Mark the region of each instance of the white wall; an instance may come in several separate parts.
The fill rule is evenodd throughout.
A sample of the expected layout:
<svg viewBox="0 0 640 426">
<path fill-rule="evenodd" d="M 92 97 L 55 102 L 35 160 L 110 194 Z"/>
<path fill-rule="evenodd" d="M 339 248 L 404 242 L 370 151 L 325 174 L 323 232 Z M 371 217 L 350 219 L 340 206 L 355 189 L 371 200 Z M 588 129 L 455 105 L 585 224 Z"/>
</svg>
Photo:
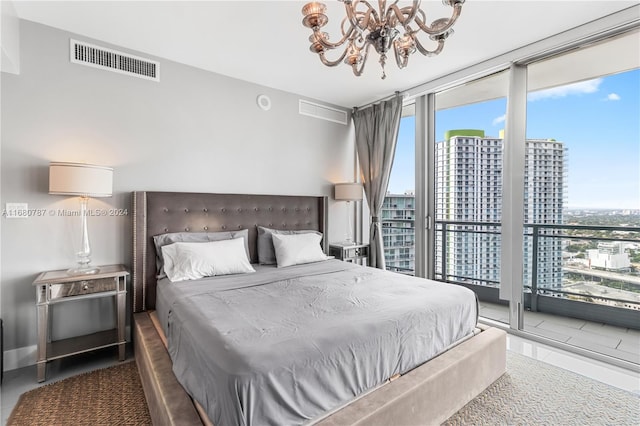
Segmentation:
<svg viewBox="0 0 640 426">
<path fill-rule="evenodd" d="M 23 365 L 32 362 L 36 335 L 34 279 L 40 271 L 70 267 L 74 261 L 74 248 L 80 240 L 78 218 L 51 215 L 57 208 L 78 209 L 77 199 L 48 195 L 48 165 L 50 161 L 86 162 L 114 167 L 114 197 L 90 200 L 90 208 L 130 208 L 130 191 L 151 190 L 332 196 L 332 183 L 352 180 L 354 173 L 353 127 L 298 115 L 298 95 L 267 88 L 136 52 L 131 53 L 160 61 L 160 83 L 145 80 L 69 63 L 69 37 L 120 50 L 124 49 L 27 21 L 20 21 L 20 75 L 1 73 L 2 112 L 1 179 L 1 203 L 24 202 L 32 209 L 45 209 L 45 216 L 26 219 L 2 219 L 1 266 L 2 314 L 5 326 L 5 350 L 13 351 L 13 364 Z M 89 228 L 95 264 L 121 263 L 131 266 L 131 216 L 90 217 Z M 111 326 L 110 304 L 74 302 L 54 311 L 54 335 L 58 338 Z M 330 203 L 329 241 L 343 240 L 346 234 L 345 203 Z M 272 109 L 264 112 L 256 106 L 256 96 L 266 93 L 272 100 Z M 104 318 L 96 324 L 84 318 L 96 312 Z"/>
<path fill-rule="evenodd" d="M 0 71 L 19 74 L 20 59 L 19 54 L 19 20 L 16 14 L 12 1 L 8 0 L 4 0 L 0 2 Z"/>
</svg>

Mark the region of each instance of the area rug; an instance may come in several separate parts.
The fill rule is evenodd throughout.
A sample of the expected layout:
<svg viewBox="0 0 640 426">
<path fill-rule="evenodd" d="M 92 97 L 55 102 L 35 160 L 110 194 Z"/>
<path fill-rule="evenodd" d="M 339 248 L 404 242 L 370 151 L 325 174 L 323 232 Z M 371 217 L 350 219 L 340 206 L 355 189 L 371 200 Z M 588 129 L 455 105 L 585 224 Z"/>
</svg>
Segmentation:
<svg viewBox="0 0 640 426">
<path fill-rule="evenodd" d="M 444 426 L 465 425 L 529 425 L 594 426 L 598 425 L 635 426 L 640 425 L 640 395 L 625 391 L 554 366 L 511 352 L 507 350 L 507 372 L 482 393 L 445 422 Z"/>
<path fill-rule="evenodd" d="M 134 425 L 138 426 L 151 425 L 151 422 L 136 363 L 132 361 L 82 374 L 36 388 L 21 395 L 8 420 L 7 426 L 96 425 Z"/>
<path fill-rule="evenodd" d="M 611 425 L 619 426 L 640 424 L 640 396 L 538 361 L 507 351 L 507 373 L 448 420 L 444 425 L 578 425 L 582 426 Z M 21 396 L 8 421 L 8 425 L 150 425 L 151 422 L 135 362 L 130 362 L 112 367 L 87 373 L 44 386 L 26 393 Z M 432 425 L 426 418 L 422 425 Z"/>
</svg>

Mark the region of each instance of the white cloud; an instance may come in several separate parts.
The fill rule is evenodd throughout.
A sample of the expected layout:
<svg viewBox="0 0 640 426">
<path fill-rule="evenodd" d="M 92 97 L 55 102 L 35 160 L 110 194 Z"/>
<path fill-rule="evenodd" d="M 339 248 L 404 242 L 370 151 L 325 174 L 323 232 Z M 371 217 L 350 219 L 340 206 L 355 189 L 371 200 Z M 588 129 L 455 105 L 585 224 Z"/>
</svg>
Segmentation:
<svg viewBox="0 0 640 426">
<path fill-rule="evenodd" d="M 496 118 L 492 121 L 492 125 L 495 126 L 501 123 L 505 122 L 506 117 L 506 113 L 505 115 L 500 116 Z"/>
<path fill-rule="evenodd" d="M 610 93 L 607 97 L 606 100 L 611 101 L 619 101 L 621 98 L 618 94 L 614 93 Z"/>
<path fill-rule="evenodd" d="M 528 98 L 529 101 L 534 101 L 549 98 L 560 98 L 572 95 L 577 95 L 594 93 L 598 91 L 599 87 L 603 80 L 601 77 L 596 79 L 590 80 L 552 88 L 529 93 Z"/>
</svg>

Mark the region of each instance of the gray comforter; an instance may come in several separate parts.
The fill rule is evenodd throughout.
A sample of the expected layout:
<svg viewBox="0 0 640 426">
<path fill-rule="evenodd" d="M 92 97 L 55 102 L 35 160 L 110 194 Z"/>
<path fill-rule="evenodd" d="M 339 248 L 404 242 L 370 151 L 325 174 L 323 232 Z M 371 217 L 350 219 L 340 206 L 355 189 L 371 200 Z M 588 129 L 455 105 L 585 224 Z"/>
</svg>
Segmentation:
<svg viewBox="0 0 640 426">
<path fill-rule="evenodd" d="M 440 353 L 453 343 L 472 333 L 477 321 L 477 306 L 474 292 L 465 288 L 331 260 L 286 268 L 262 268 L 256 273 L 174 283 L 163 280 L 158 285 L 158 314 L 165 327 L 175 375 L 192 397 L 202 405 L 215 425 L 290 425 L 307 423 L 344 404 L 396 374 L 405 373 Z"/>
</svg>

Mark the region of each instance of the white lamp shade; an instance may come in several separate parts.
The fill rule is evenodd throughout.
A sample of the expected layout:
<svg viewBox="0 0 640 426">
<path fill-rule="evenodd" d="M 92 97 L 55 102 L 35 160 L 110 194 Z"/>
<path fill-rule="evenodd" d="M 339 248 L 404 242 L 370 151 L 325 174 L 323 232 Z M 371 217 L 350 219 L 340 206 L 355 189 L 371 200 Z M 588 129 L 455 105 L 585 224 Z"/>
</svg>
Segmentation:
<svg viewBox="0 0 640 426">
<path fill-rule="evenodd" d="M 98 197 L 108 197 L 112 195 L 113 175 L 113 168 L 95 165 L 76 163 L 69 163 L 51 162 L 49 169 L 49 193 L 57 195 L 68 195 Z"/>
<path fill-rule="evenodd" d="M 363 195 L 362 184 L 358 183 L 339 183 L 335 185 L 335 200 L 344 201 L 358 201 L 363 199 Z"/>
</svg>

